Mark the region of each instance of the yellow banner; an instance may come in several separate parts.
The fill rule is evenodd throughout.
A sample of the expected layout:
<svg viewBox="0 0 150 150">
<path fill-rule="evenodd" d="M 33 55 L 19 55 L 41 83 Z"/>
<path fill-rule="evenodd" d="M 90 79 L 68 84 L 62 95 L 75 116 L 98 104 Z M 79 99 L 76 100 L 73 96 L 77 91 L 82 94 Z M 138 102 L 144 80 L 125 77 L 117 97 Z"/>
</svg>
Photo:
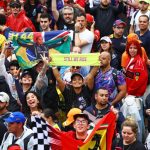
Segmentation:
<svg viewBox="0 0 150 150">
<path fill-rule="evenodd" d="M 80 150 L 95 150 L 93 149 L 100 150 L 106 150 L 106 142 L 107 138 L 106 140 L 107 127 L 109 126 L 104 126 L 106 127 L 101 127 L 100 129 L 95 132 L 91 140 L 90 140 L 85 144 L 83 146 L 78 149 Z"/>
<path fill-rule="evenodd" d="M 51 53 L 50 55 L 52 59 L 52 62 L 51 60 L 50 65 L 55 66 L 98 66 L 100 65 L 99 56 L 101 54 L 97 53 L 81 54 L 66 54 L 54 53 L 56 54 Z"/>
</svg>

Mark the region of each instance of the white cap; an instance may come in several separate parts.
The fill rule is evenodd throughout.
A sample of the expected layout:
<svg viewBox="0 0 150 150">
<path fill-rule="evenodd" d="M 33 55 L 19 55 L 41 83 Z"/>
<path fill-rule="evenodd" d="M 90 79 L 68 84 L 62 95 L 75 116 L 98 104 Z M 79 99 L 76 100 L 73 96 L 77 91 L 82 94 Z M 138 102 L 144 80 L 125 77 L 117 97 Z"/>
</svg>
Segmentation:
<svg viewBox="0 0 150 150">
<path fill-rule="evenodd" d="M 0 92 L 0 101 L 3 102 L 9 102 L 9 98 L 10 99 L 8 94 L 4 92 Z"/>
<path fill-rule="evenodd" d="M 105 41 L 111 44 L 112 44 L 112 43 L 111 39 L 107 36 L 105 36 L 101 38 L 100 41 L 101 43 L 101 41 Z"/>
</svg>

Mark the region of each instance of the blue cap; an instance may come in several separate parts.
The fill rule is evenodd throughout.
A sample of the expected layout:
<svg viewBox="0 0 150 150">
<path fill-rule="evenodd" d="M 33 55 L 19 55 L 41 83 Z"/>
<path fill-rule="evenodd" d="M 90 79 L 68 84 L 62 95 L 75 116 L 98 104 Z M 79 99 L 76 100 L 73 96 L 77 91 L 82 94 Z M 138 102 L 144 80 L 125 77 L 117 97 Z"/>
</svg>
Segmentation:
<svg viewBox="0 0 150 150">
<path fill-rule="evenodd" d="M 26 119 L 23 113 L 19 112 L 12 112 L 9 116 L 9 117 L 4 120 L 8 123 L 15 123 L 13 122 L 20 123 L 24 123 Z"/>
</svg>

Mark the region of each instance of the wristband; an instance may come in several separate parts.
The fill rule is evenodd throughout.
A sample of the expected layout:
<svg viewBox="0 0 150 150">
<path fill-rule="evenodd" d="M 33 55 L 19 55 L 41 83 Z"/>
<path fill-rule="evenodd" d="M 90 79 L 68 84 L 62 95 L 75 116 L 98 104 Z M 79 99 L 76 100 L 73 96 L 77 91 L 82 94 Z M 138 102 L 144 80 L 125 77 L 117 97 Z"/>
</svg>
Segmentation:
<svg viewBox="0 0 150 150">
<path fill-rule="evenodd" d="M 79 31 L 75 31 L 75 33 L 79 33 Z"/>
<path fill-rule="evenodd" d="M 58 67 L 54 66 L 53 65 L 52 69 L 56 69 Z"/>
</svg>

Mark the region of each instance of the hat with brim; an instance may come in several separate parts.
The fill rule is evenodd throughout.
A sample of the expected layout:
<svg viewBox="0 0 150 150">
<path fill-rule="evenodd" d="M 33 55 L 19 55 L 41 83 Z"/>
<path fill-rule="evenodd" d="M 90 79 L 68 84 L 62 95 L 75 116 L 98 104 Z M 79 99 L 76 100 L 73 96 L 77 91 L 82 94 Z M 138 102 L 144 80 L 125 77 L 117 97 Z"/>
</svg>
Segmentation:
<svg viewBox="0 0 150 150">
<path fill-rule="evenodd" d="M 113 23 L 113 26 L 116 26 L 123 25 L 124 28 L 126 25 L 127 24 L 123 21 L 119 19 L 117 20 Z"/>
<path fill-rule="evenodd" d="M 108 43 L 112 44 L 112 43 L 111 39 L 107 36 L 105 36 L 101 38 L 100 41 L 100 42 L 105 41 Z"/>
<path fill-rule="evenodd" d="M 150 0 L 139 0 L 139 4 L 141 2 L 146 2 L 144 3 L 150 4 Z"/>
<path fill-rule="evenodd" d="M 79 76 L 83 79 L 82 80 L 84 79 L 82 75 L 83 74 L 81 74 L 77 72 L 76 72 L 72 74 L 71 77 L 71 82 L 75 76 Z"/>
<path fill-rule="evenodd" d="M 10 99 L 8 94 L 4 92 L 0 92 L 0 101 L 4 103 L 5 102 L 9 102 L 9 98 Z"/>
<path fill-rule="evenodd" d="M 87 114 L 81 113 L 74 115 L 74 122 L 78 117 L 85 118 L 89 123 L 90 121 L 90 120 Z"/>
<path fill-rule="evenodd" d="M 71 125 L 74 121 L 74 115 L 79 114 L 82 112 L 79 108 L 74 108 L 70 109 L 70 110 L 67 115 L 67 118 L 65 122 L 63 122 L 63 126 L 67 126 Z"/>
<path fill-rule="evenodd" d="M 12 112 L 9 116 L 9 117 L 5 119 L 4 118 L 5 122 L 10 123 L 15 123 L 13 122 L 20 123 L 24 123 L 26 119 L 23 113 L 19 112 Z"/>
</svg>

